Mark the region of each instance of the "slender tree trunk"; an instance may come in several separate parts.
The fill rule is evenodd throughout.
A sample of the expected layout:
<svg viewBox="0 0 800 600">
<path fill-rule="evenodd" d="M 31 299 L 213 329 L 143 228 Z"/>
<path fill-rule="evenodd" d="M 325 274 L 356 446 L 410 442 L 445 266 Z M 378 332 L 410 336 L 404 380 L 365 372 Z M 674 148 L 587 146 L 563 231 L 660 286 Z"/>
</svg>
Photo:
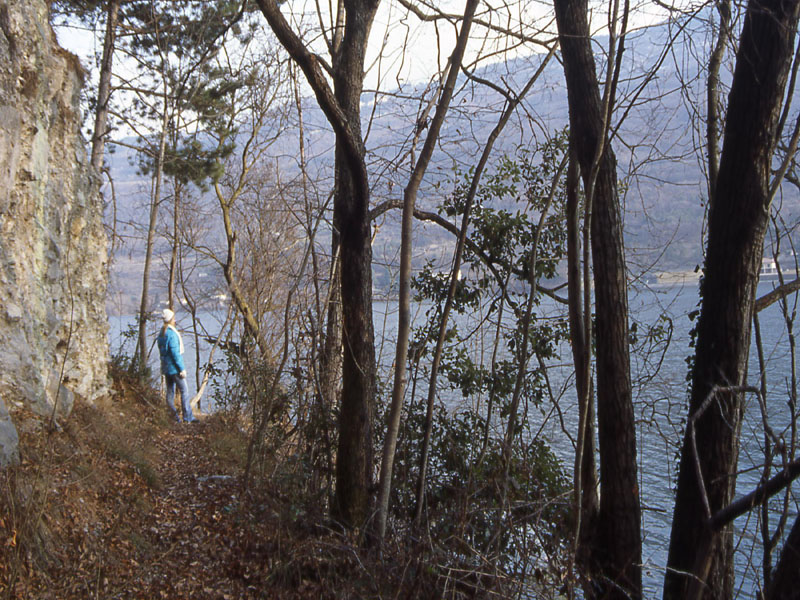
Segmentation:
<svg viewBox="0 0 800 600">
<path fill-rule="evenodd" d="M 221 210 L 224 230 L 226 235 L 227 253 L 226 258 L 222 266 L 224 275 L 233 301 L 238 311 L 242 315 L 245 334 L 254 340 L 258 346 L 262 362 L 271 363 L 273 356 L 273 349 L 268 346 L 262 334 L 258 319 L 246 297 L 239 285 L 236 274 L 237 259 L 236 254 L 236 235 L 230 213 L 232 205 L 238 198 L 239 193 L 235 191 L 232 196 L 226 199 L 217 185 L 216 191 Z M 245 176 L 241 176 L 242 182 Z"/>
<path fill-rule="evenodd" d="M 180 202 L 182 189 L 181 184 L 176 177 L 173 181 L 174 190 L 172 220 L 172 244 L 168 280 L 167 297 L 168 307 L 174 311 L 174 303 L 176 286 L 178 263 L 179 247 L 180 241 L 179 220 Z"/>
<path fill-rule="evenodd" d="M 320 350 L 319 371 L 319 387 L 317 395 L 320 416 L 325 417 L 325 423 L 329 422 L 327 416 L 333 414 L 340 394 L 341 375 L 343 354 L 342 349 L 342 314 L 339 246 L 338 234 L 335 225 L 331 237 L 331 261 L 329 273 L 329 287 L 325 302 L 324 309 L 326 315 L 325 334 Z M 333 473 L 335 461 L 331 442 L 326 444 L 330 473 Z M 329 430 L 326 425 L 325 431 L 326 441 L 329 440 L 328 434 Z"/>
<path fill-rule="evenodd" d="M 304 204 L 307 222 L 306 227 L 312 246 L 312 279 L 314 287 L 315 309 L 317 315 L 325 315 L 323 334 L 321 324 L 315 327 L 313 352 L 319 360 L 312 359 L 312 364 L 315 368 L 315 389 L 312 425 L 321 431 L 324 441 L 309 439 L 309 451 L 312 456 L 320 451 L 324 452 L 325 468 L 325 486 L 333 491 L 332 478 L 335 464 L 330 433 L 329 418 L 333 413 L 340 390 L 342 354 L 342 319 L 339 268 L 339 242 L 338 227 L 335 221 L 331 232 L 330 261 L 327 274 L 327 286 L 321 293 L 321 282 L 325 279 L 314 246 L 315 238 L 311 232 L 315 231 L 313 214 L 318 211 L 319 216 L 328 210 L 327 204 L 318 208 L 312 206 L 306 162 L 304 114 L 298 71 L 291 67 L 294 96 L 298 119 L 298 140 Z M 338 48 L 338 42 L 333 48 Z"/>
<path fill-rule="evenodd" d="M 770 203 L 769 182 L 771 161 L 797 25 L 798 2 L 787 0 L 761 0 L 749 2 L 743 26 L 730 95 L 716 193 L 710 202 L 708 246 L 689 412 L 694 415 L 715 386 L 740 386 L 744 383 L 750 343 L 750 331 L 759 268 Z M 688 434 L 684 437 L 664 591 L 665 600 L 687 598 L 689 587 L 700 581 L 703 598 L 727 599 L 733 596 L 732 555 L 732 533 L 729 526 L 720 534 L 711 533 L 705 511 L 694 461 L 700 465 L 712 515 L 731 502 L 734 492 L 742 411 L 741 394 L 728 394 L 705 411 L 695 424 L 697 456 L 692 452 Z"/>
<path fill-rule="evenodd" d="M 366 523 L 371 507 L 373 476 L 373 418 L 376 387 L 376 371 L 372 314 L 372 256 L 369 211 L 369 188 L 365 176 L 364 151 L 361 130 L 360 102 L 364 72 L 364 61 L 369 33 L 377 5 L 376 1 L 346 0 L 345 28 L 341 46 L 334 63 L 334 94 L 354 136 L 359 141 L 360 161 L 358 165 L 338 135 L 336 153 L 337 191 L 334 201 L 335 220 L 339 225 L 341 290 L 343 325 L 342 393 L 339 423 L 339 437 L 336 467 L 337 481 L 333 515 L 349 527 L 358 529 Z"/>
<path fill-rule="evenodd" d="M 94 129 L 92 138 L 91 163 L 98 173 L 103 169 L 104 146 L 107 134 L 107 126 L 109 110 L 109 103 L 111 92 L 111 81 L 113 57 L 116 41 L 116 37 L 120 0 L 109 0 L 106 10 L 106 26 L 101 63 L 97 102 Z"/>
<path fill-rule="evenodd" d="M 139 333 L 138 342 L 140 367 L 144 368 L 147 363 L 147 317 L 149 309 L 149 285 L 158 209 L 160 202 L 160 198 L 163 173 L 163 162 L 165 154 L 168 120 L 168 100 L 165 88 L 164 94 L 162 118 L 158 152 L 156 159 L 153 190 L 151 199 L 149 219 L 146 242 L 145 259 L 142 278 L 142 292 L 139 313 Z M 166 85 L 166 78 L 163 83 Z"/>
<path fill-rule="evenodd" d="M 377 537 L 382 540 L 385 533 L 394 457 L 406 382 L 406 368 L 410 327 L 410 291 L 412 244 L 412 227 L 417 193 L 433 153 L 440 129 L 448 110 L 468 40 L 473 18 L 479 0 L 467 0 L 457 44 L 451 57 L 446 81 L 422 151 L 404 193 L 404 200 L 402 218 L 398 329 L 395 359 L 395 374 L 391 404 L 382 458 L 379 486 Z"/>
<path fill-rule="evenodd" d="M 538 281 L 536 267 L 541 234 L 543 229 L 568 157 L 565 157 L 555 174 L 550 187 L 549 196 L 541 210 L 538 223 L 534 231 L 528 267 L 529 277 L 529 287 L 524 316 L 519 333 L 522 340 L 514 355 L 517 371 L 509 411 L 502 452 L 503 479 L 500 485 L 501 489 L 500 507 L 501 513 L 496 536 L 497 548 L 493 558 L 500 556 L 500 544 L 505 535 L 504 531 L 513 520 L 513 511 L 508 503 L 513 444 L 517 434 L 519 408 L 522 395 L 522 389 L 526 376 L 529 357 L 530 328 L 533 317 L 533 309 L 537 293 Z"/>
<path fill-rule="evenodd" d="M 800 598 L 800 516 L 795 522 L 786 540 L 778 563 L 772 574 L 772 580 L 765 596 L 766 600 L 783 600 Z"/>
<path fill-rule="evenodd" d="M 569 317 L 571 346 L 575 368 L 576 386 L 579 410 L 578 432 L 574 471 L 574 494 L 575 536 L 573 554 L 577 556 L 578 550 L 583 549 L 590 540 L 599 507 L 597 492 L 598 479 L 595 458 L 595 430 L 590 368 L 591 353 L 588 341 L 586 312 L 591 307 L 584 307 L 584 289 L 581 254 L 580 207 L 578 190 L 580 174 L 576 156 L 571 152 L 570 163 L 567 176 L 567 254 Z"/>
<path fill-rule="evenodd" d="M 707 114 L 706 133 L 708 153 L 708 171 L 709 199 L 714 197 L 719 168 L 719 149 L 721 120 L 720 115 L 720 70 L 730 37 L 731 0 L 724 0 L 716 4 L 720 20 L 717 36 L 714 48 L 709 59 L 707 89 Z"/>
<path fill-rule="evenodd" d="M 360 100 L 364 75 L 364 61 L 370 29 L 380 0 L 342 0 L 339 5 L 345 12 L 341 43 L 334 48 L 333 65 L 333 93 L 317 58 L 290 27 L 280 10 L 276 0 L 257 0 L 258 5 L 276 36 L 304 73 L 336 135 L 336 194 L 334 200 L 334 222 L 340 237 L 340 265 L 343 335 L 342 396 L 339 417 L 339 443 L 336 464 L 336 491 L 331 514 L 348 528 L 360 528 L 366 523 L 370 509 L 372 489 L 373 455 L 372 424 L 376 387 L 376 372 L 372 315 L 371 239 L 369 212 L 370 197 L 360 119 Z"/>
<path fill-rule="evenodd" d="M 472 208 L 484 170 L 490 157 L 495 143 L 519 104 L 532 87 L 554 54 L 556 48 L 552 48 L 550 53 L 542 62 L 540 66 L 520 93 L 508 103 L 496 126 L 490 134 L 482 152 L 471 181 L 457 241 L 446 301 L 442 310 L 442 315 L 430 373 L 426 409 L 425 426 L 417 485 L 414 521 L 419 526 L 424 509 L 427 470 L 433 420 L 434 401 L 437 387 L 438 373 L 446 335 L 449 317 L 453 303 L 463 254 L 467 240 L 467 232 L 471 217 Z"/>
<path fill-rule="evenodd" d="M 594 274 L 596 313 L 597 408 L 601 487 L 599 512 L 592 546 L 589 550 L 594 591 L 602 598 L 641 598 L 641 529 L 636 457 L 635 423 L 632 402 L 628 341 L 626 270 L 624 256 L 615 157 L 606 140 L 607 114 L 600 97 L 588 23 L 588 5 L 586 0 L 555 0 L 555 9 L 567 85 L 572 145 L 580 165 L 591 213 L 591 245 Z"/>
</svg>

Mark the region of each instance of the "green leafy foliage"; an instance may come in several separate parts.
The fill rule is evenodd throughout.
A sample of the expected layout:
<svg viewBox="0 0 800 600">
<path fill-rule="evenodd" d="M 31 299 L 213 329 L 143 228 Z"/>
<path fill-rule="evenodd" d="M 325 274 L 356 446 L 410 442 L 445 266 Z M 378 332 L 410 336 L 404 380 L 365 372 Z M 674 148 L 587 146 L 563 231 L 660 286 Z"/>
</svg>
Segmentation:
<svg viewBox="0 0 800 600">
<path fill-rule="evenodd" d="M 228 130 L 234 95 L 242 87 L 252 83 L 253 74 L 238 76 L 217 66 L 215 58 L 224 44 L 231 48 L 244 46 L 252 39 L 253 25 L 247 26 L 240 17 L 248 12 L 242 8 L 242 1 L 218 0 L 209 3 L 193 0 L 180 0 L 172 2 L 137 1 L 126 3 L 121 7 L 120 22 L 134 33 L 121 38 L 124 52 L 136 56 L 137 84 L 138 93 L 131 98 L 130 107 L 144 121 L 165 122 L 166 145 L 163 166 L 163 172 L 182 185 L 192 183 L 205 190 L 209 182 L 217 182 L 223 173 L 223 163 L 234 150 L 235 130 Z M 155 172 L 159 133 L 140 137 L 139 173 L 146 175 Z M 219 142 L 221 130 L 225 141 Z"/>
<path fill-rule="evenodd" d="M 154 2 L 150 0 L 134 0 L 124 3 L 121 7 L 124 22 L 136 27 L 137 34 L 130 39 L 131 47 L 140 54 L 163 55 L 170 52 L 180 59 L 190 53 L 196 55 L 207 54 L 216 51 L 223 36 L 230 32 L 245 41 L 250 37 L 251 33 L 242 29 L 237 17 L 241 12 L 242 0 L 175 0 Z"/>
<path fill-rule="evenodd" d="M 540 560 L 563 550 L 561 533 L 568 515 L 567 482 L 560 464 L 546 443 L 535 435 L 528 418 L 529 410 L 550 400 L 545 362 L 559 357 L 559 346 L 569 336 L 566 316 L 551 316 L 552 309 L 532 286 L 556 274 L 556 266 L 566 252 L 563 206 L 564 189 L 557 175 L 566 147 L 566 136 L 562 134 L 541 147 L 502 159 L 478 190 L 471 216 L 468 245 L 456 290 L 439 370 L 446 379 L 435 405 L 426 505 L 428 529 L 435 540 L 468 564 L 477 557 L 491 557 L 506 570 L 520 569 L 523 560 Z M 426 322 L 413 332 L 409 353 L 412 390 L 424 386 L 425 372 L 436 343 L 450 278 L 429 264 L 413 280 L 416 300 L 428 305 Z M 413 511 L 415 499 L 408 482 L 416 480 L 425 424 L 425 404 L 415 397 L 407 408 L 396 461 L 394 513 L 399 517 Z M 451 195 L 443 201 L 439 211 L 451 218 L 464 215 L 471 176 L 468 172 L 458 180 Z M 509 456 L 505 454 L 505 429 L 520 368 L 525 370 L 519 412 Z M 528 328 L 523 327 L 525 303 L 532 292 L 534 309 Z M 529 268 L 540 221 L 541 225 L 534 271 Z M 525 330 L 528 336 L 526 361 L 520 355 Z"/>
<path fill-rule="evenodd" d="M 534 151 L 522 149 L 515 158 L 503 157 L 495 171 L 487 176 L 486 181 L 477 192 L 475 205 L 472 210 L 470 237 L 475 246 L 468 246 L 464 264 L 476 270 L 485 270 L 491 266 L 503 273 L 512 272 L 515 278 L 530 281 L 530 255 L 538 221 L 550 198 L 564 198 L 563 180 L 559 177 L 553 189 L 553 183 L 566 147 L 566 132 L 561 133 Z M 534 276 L 547 279 L 556 276 L 558 262 L 566 255 L 566 234 L 563 210 L 565 203 L 556 201 L 546 214 L 537 249 L 538 256 Z M 442 206 L 442 212 L 449 217 L 462 216 L 465 209 L 472 173 L 466 173 Z M 474 247 L 480 248 L 480 255 L 475 254 Z"/>
</svg>

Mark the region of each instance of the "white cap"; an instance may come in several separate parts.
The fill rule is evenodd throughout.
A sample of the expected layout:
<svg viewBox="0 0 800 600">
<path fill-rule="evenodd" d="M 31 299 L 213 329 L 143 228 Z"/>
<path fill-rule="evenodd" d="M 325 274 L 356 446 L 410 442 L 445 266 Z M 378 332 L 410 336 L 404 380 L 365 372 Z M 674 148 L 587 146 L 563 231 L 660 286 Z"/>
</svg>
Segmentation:
<svg viewBox="0 0 800 600">
<path fill-rule="evenodd" d="M 171 309 L 167 308 L 162 311 L 163 322 L 167 323 L 173 320 L 175 314 Z"/>
</svg>

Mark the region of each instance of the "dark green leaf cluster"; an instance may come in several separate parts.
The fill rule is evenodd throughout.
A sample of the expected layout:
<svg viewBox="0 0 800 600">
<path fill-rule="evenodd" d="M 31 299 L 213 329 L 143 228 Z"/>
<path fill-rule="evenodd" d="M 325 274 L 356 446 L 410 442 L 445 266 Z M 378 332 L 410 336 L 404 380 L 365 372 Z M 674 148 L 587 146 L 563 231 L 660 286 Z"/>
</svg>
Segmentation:
<svg viewBox="0 0 800 600">
<path fill-rule="evenodd" d="M 450 277 L 449 273 L 436 270 L 432 262 L 428 262 L 415 277 L 413 282 L 414 298 L 416 302 L 432 301 L 437 305 L 443 304 L 448 295 L 450 284 Z M 482 291 L 481 287 L 469 283 L 465 280 L 458 280 L 455 285 L 453 310 L 459 313 L 475 310 L 480 306 Z"/>
<path fill-rule="evenodd" d="M 470 217 L 471 225 L 469 236 L 474 245 L 467 248 L 465 262 L 472 270 L 486 271 L 490 266 L 503 273 L 511 272 L 514 279 L 530 282 L 532 277 L 548 279 L 556 276 L 558 263 L 566 254 L 566 234 L 564 222 L 565 191 L 562 177 L 555 177 L 567 146 L 563 133 L 534 151 L 520 150 L 515 158 L 504 157 L 496 170 L 487 177 L 485 183 L 478 189 Z M 463 216 L 467 203 L 471 173 L 466 173 L 442 206 L 442 212 L 449 217 Z M 546 210 L 539 239 L 535 273 L 530 272 L 532 245 L 542 213 Z M 475 252 L 474 247 L 480 248 L 480 255 Z"/>
<path fill-rule="evenodd" d="M 151 94 L 157 101 L 150 101 L 138 96 L 134 99 L 132 108 L 144 118 L 155 121 L 163 121 L 162 111 L 167 110 L 167 146 L 164 157 L 163 172 L 184 184 L 192 182 L 204 189 L 209 181 L 216 182 L 223 175 L 225 161 L 234 150 L 237 131 L 232 125 L 236 93 L 252 82 L 256 72 L 234 74 L 216 65 L 213 59 L 223 43 L 229 43 L 232 37 L 240 45 L 246 44 L 252 35 L 252 30 L 245 31 L 241 24 L 242 2 L 227 0 L 204 2 L 193 0 L 180 0 L 168 3 L 137 1 L 126 3 L 122 20 L 133 31 L 125 40 L 127 52 L 137 56 L 137 66 L 153 87 Z M 155 172 L 157 155 L 150 143 L 150 149 L 140 157 L 140 171 L 145 174 Z M 167 94 L 167 102 L 157 100 L 161 94 Z"/>
<path fill-rule="evenodd" d="M 532 283 L 555 275 L 558 263 L 565 257 L 566 245 L 563 209 L 565 192 L 561 178 L 556 176 L 566 151 L 566 134 L 562 133 L 536 150 L 520 151 L 515 159 L 505 157 L 477 191 L 475 205 L 472 209 L 469 234 L 470 244 L 466 250 L 462 276 L 456 283 L 452 309 L 455 314 L 474 314 L 480 310 L 487 322 L 499 317 L 501 305 L 505 307 L 499 331 L 503 349 L 494 366 L 477 365 L 466 350 L 466 341 L 476 332 L 450 325 L 440 368 L 453 389 L 460 390 L 464 398 L 487 394 L 498 399 L 509 397 L 519 368 L 519 352 L 522 347 L 524 308 Z M 449 274 L 436 271 L 429 263 L 414 278 L 413 285 L 417 302 L 432 303 L 427 312 L 427 324 L 415 332 L 409 359 L 419 359 L 432 350 L 441 319 L 441 308 L 446 300 L 450 284 Z M 565 317 L 545 318 L 535 310 L 528 328 L 527 354 L 545 360 L 558 356 L 559 345 L 568 338 L 568 325 Z M 457 184 L 452 195 L 445 199 L 440 210 L 449 217 L 461 216 L 466 208 L 470 177 L 466 175 Z M 538 366 L 526 374 L 524 394 L 527 402 L 539 403 L 545 394 L 537 388 L 545 385 Z M 530 267 L 534 241 L 541 215 L 546 210 L 538 241 L 536 267 L 533 279 Z M 534 291 L 534 305 L 539 307 L 542 297 Z"/>
<path fill-rule="evenodd" d="M 243 31 L 238 21 L 243 0 L 175 0 L 154 2 L 150 0 L 129 0 L 121 6 L 121 21 L 131 33 L 127 38 L 130 51 L 140 56 L 162 57 L 170 53 L 180 59 L 188 55 L 209 55 L 217 50 L 224 36 L 231 33 L 245 41 L 250 37 L 252 31 Z"/>
<path fill-rule="evenodd" d="M 482 444 L 486 430 L 486 419 L 472 410 L 449 411 L 440 404 L 435 410 L 430 465 L 426 498 L 428 530 L 437 545 L 446 548 L 452 559 L 460 557 L 466 567 L 477 556 L 496 556 L 499 565 L 510 571 L 514 570 L 523 546 L 530 557 L 555 554 L 563 547 L 569 506 L 566 500 L 569 483 L 558 460 L 544 442 L 536 440 L 515 447 L 506 473 L 502 453 L 502 439 L 492 433 Z M 411 405 L 404 421 L 406 426 L 401 436 L 394 472 L 396 494 L 391 509 L 399 519 L 412 513 L 415 500 L 413 490 L 418 471 L 417 459 L 421 450 L 424 415 L 420 405 Z M 504 508 L 501 491 L 508 480 L 506 503 Z"/>
<path fill-rule="evenodd" d="M 566 150 L 566 136 L 562 135 L 539 148 L 503 158 L 478 189 L 470 215 L 469 242 L 460 276 L 455 285 L 452 308 L 439 368 L 448 385 L 440 387 L 435 409 L 426 509 L 431 533 L 456 556 L 494 555 L 505 568 L 513 569 L 524 545 L 529 556 L 563 550 L 561 532 L 568 513 L 567 502 L 560 499 L 569 487 L 558 461 L 544 442 L 533 437 L 529 421 L 529 409 L 542 404 L 550 393 L 544 363 L 559 356 L 560 344 L 569 337 L 566 316 L 546 317 L 536 283 L 553 275 L 566 250 L 563 210 L 565 191 L 557 174 Z M 450 284 L 450 276 L 428 263 L 413 280 L 416 300 L 428 305 L 426 322 L 414 331 L 409 350 L 410 373 L 420 387 L 435 345 Z M 394 488 L 400 491 L 393 508 L 399 516 L 411 512 L 415 500 L 406 481 L 416 479 L 426 408 L 415 397 L 407 408 L 406 427 L 400 436 Z M 462 216 L 467 209 L 471 173 L 461 177 L 439 211 L 452 219 Z M 512 407 L 513 394 L 520 369 L 525 369 L 520 404 L 528 409 L 518 411 L 510 456 L 504 456 L 505 429 Z M 492 363 L 473 352 L 474 346 L 489 348 L 499 344 Z M 527 327 L 523 327 L 528 296 L 533 293 L 534 312 Z M 520 355 L 526 330 L 528 334 L 526 360 Z M 536 239 L 536 269 L 529 268 Z M 544 219 L 538 239 L 536 232 L 544 212 Z M 535 520 L 537 532 L 525 528 Z"/>
<path fill-rule="evenodd" d="M 50 7 L 50 14 L 51 20 L 77 20 L 85 23 L 93 21 L 96 17 L 98 12 L 105 4 L 104 0 L 52 0 Z"/>
</svg>

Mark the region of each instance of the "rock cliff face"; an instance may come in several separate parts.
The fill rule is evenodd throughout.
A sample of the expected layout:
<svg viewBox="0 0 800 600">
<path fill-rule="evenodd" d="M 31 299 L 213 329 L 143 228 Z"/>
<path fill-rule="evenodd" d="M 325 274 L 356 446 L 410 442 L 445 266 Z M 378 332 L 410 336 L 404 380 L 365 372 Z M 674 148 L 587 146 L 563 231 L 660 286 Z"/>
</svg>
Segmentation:
<svg viewBox="0 0 800 600">
<path fill-rule="evenodd" d="M 0 465 L 17 460 L 16 431 L 11 419 L 18 408 L 28 409 L 44 417 L 69 415 L 76 394 L 91 402 L 108 392 L 107 318 L 104 305 L 106 288 L 106 240 L 103 224 L 103 202 L 98 190 L 98 179 L 90 167 L 80 129 L 79 97 L 84 75 L 76 58 L 59 47 L 49 24 L 47 0 L 0 0 Z"/>
</svg>

